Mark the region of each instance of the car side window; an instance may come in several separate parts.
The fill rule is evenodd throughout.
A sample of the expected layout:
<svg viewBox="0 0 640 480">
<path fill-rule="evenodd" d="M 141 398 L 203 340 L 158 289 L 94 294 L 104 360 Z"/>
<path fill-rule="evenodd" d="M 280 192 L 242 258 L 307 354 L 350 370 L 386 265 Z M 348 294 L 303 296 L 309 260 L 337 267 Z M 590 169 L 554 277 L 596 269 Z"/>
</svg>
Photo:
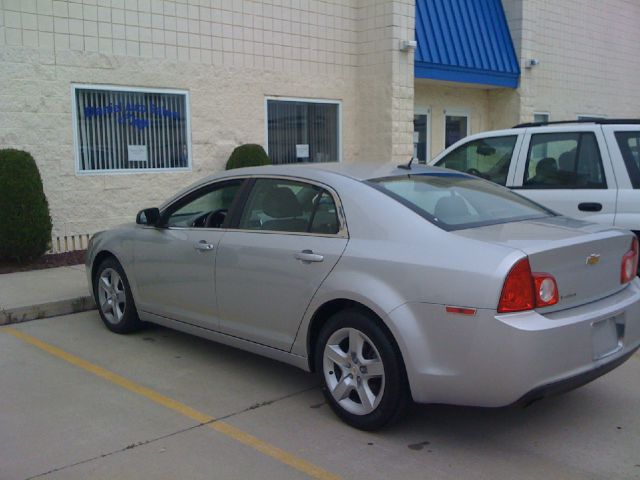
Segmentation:
<svg viewBox="0 0 640 480">
<path fill-rule="evenodd" d="M 338 232 L 338 219 L 335 203 L 331 195 L 325 190 L 318 186 L 294 181 L 275 179 L 258 179 L 249 195 L 246 205 L 238 226 L 239 229 L 289 232 L 300 233 L 304 232 L 326 234 L 334 234 Z"/>
<path fill-rule="evenodd" d="M 607 187 L 599 149 L 595 135 L 591 132 L 558 132 L 532 135 L 526 162 L 523 183 L 523 188 L 532 189 L 602 189 Z"/>
<path fill-rule="evenodd" d="M 166 221 L 166 227 L 195 228 L 222 228 L 232 203 L 240 188 L 243 180 L 235 180 L 237 181 L 226 182 L 216 187 L 206 188 L 195 194 L 193 198 L 186 199 L 186 203 L 179 202 L 176 208 L 171 211 Z"/>
<path fill-rule="evenodd" d="M 640 131 L 619 131 L 614 133 L 623 158 L 631 182 L 634 189 L 640 189 Z"/>
<path fill-rule="evenodd" d="M 469 173 L 502 185 L 506 184 L 510 164 L 517 138 L 517 134 L 507 136 L 491 137 L 474 140 L 458 147 L 439 161 L 436 166 Z"/>
</svg>

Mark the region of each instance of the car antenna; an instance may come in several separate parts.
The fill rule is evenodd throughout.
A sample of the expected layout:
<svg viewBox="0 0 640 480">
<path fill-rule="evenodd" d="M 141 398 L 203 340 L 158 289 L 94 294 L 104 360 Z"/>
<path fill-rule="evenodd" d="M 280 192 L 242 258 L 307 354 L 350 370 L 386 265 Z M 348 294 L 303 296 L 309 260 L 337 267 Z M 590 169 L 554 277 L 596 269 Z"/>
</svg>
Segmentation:
<svg viewBox="0 0 640 480">
<path fill-rule="evenodd" d="M 398 168 L 406 170 L 411 170 L 411 165 L 414 159 L 413 155 L 408 163 L 409 164 L 403 165 L 405 164 L 398 165 Z"/>
</svg>

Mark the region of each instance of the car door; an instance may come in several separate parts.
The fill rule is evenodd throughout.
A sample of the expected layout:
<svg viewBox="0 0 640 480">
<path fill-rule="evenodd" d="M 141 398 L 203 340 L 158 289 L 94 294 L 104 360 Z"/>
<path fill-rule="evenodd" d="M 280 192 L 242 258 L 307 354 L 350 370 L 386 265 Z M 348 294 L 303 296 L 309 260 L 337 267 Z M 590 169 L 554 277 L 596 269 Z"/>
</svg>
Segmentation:
<svg viewBox="0 0 640 480">
<path fill-rule="evenodd" d="M 162 213 L 159 227 L 141 227 L 134 246 L 135 278 L 138 295 L 137 301 L 139 310 L 211 329 L 218 330 L 217 309 L 214 280 L 217 248 L 224 231 L 226 218 L 241 187 L 243 180 L 229 180 L 208 185 L 184 196 L 165 209 Z"/>
<path fill-rule="evenodd" d="M 640 233 L 640 174 L 640 125 L 608 125 L 602 127 L 607 143 L 618 185 L 618 191 L 615 226 L 632 230 Z"/>
<path fill-rule="evenodd" d="M 348 241 L 338 196 L 325 186 L 308 181 L 278 178 L 258 178 L 254 182 L 242 212 L 237 218 L 233 229 L 228 230 L 219 244 L 216 268 L 216 288 L 220 320 L 220 330 L 224 333 L 286 351 L 290 350 L 305 311 L 314 294 L 341 256 Z"/>
<path fill-rule="evenodd" d="M 502 185 L 507 185 L 512 179 L 515 169 L 515 163 L 511 160 L 518 155 L 522 136 L 511 132 L 488 136 L 475 136 L 445 153 L 432 164 L 436 166 L 469 173 Z"/>
<path fill-rule="evenodd" d="M 518 161 L 515 181 L 513 187 L 521 194 L 561 214 L 576 218 L 581 218 L 613 226 L 616 209 L 616 190 L 617 186 L 601 130 L 590 127 L 573 127 L 569 129 L 552 128 L 528 129 Z"/>
</svg>

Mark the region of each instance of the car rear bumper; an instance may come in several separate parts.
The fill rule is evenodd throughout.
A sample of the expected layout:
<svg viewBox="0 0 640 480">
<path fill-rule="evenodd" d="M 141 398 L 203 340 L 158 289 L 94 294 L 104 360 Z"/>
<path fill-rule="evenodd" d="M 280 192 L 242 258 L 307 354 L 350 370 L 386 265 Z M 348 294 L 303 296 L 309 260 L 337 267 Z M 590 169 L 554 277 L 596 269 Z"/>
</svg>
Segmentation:
<svg viewBox="0 0 640 480">
<path fill-rule="evenodd" d="M 577 375 L 545 385 L 533 389 L 518 400 L 515 405 L 527 406 L 536 401 L 548 397 L 564 393 L 582 386 L 600 377 L 616 368 L 628 360 L 633 354 L 637 352 L 639 347 L 637 347 L 611 361 L 593 369 Z"/>
<path fill-rule="evenodd" d="M 443 305 L 416 303 L 405 304 L 390 313 L 387 321 L 402 351 L 414 400 L 423 403 L 440 403 L 494 407 L 530 401 L 582 385 L 613 369 L 629 358 L 640 345 L 640 281 L 637 279 L 621 291 L 601 300 L 577 307 L 544 315 L 535 311 L 497 315 L 495 310 L 480 309 L 472 316 L 446 313 Z"/>
</svg>

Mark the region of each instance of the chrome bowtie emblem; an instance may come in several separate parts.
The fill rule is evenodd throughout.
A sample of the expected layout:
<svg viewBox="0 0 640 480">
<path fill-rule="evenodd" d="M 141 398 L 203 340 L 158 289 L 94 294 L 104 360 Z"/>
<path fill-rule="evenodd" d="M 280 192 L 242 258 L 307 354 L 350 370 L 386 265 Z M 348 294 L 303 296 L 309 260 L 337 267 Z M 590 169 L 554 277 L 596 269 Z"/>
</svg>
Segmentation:
<svg viewBox="0 0 640 480">
<path fill-rule="evenodd" d="M 595 265 L 599 263 L 600 259 L 600 254 L 590 254 L 586 259 L 586 264 L 589 265 Z"/>
</svg>

